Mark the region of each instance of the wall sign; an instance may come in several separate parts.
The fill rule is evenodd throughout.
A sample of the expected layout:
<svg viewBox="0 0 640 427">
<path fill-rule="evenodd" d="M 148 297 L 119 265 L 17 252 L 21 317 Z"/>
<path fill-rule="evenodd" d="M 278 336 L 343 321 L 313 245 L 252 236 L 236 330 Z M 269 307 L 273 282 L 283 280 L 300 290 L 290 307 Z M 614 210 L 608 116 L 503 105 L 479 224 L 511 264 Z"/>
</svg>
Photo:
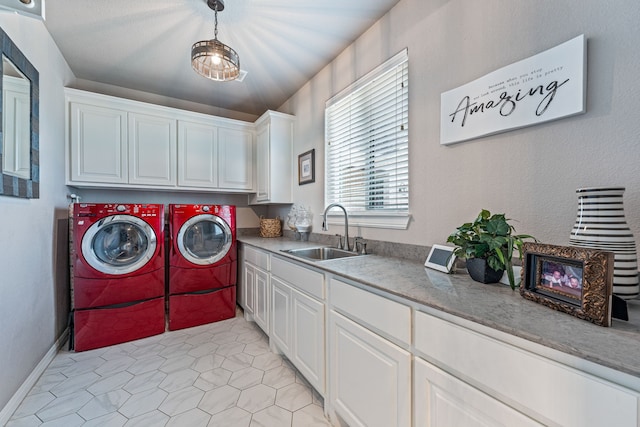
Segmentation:
<svg viewBox="0 0 640 427">
<path fill-rule="evenodd" d="M 586 41 L 583 34 L 575 38 L 541 53 L 494 71 L 474 81 L 441 94 L 441 144 L 446 145 L 583 113 L 586 111 Z"/>
</svg>

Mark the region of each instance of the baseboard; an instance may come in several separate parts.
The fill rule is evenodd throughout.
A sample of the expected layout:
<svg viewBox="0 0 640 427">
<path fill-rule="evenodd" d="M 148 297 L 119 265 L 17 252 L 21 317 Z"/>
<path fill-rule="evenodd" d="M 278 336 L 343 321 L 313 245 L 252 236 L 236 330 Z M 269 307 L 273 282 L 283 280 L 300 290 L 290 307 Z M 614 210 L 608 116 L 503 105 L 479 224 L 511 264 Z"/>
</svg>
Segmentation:
<svg viewBox="0 0 640 427">
<path fill-rule="evenodd" d="M 69 328 L 66 328 L 60 336 L 27 378 L 1 411 L 0 412 L 0 426 L 4 426 L 8 421 L 40 377 L 54 358 L 67 339 L 69 334 Z"/>
</svg>

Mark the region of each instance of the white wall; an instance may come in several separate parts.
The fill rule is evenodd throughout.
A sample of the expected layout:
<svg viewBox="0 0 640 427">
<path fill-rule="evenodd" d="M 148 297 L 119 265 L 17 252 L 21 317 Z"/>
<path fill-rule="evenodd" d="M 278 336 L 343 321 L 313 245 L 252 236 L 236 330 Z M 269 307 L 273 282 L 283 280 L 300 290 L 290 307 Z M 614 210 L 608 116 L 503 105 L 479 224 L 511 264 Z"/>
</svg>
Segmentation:
<svg viewBox="0 0 640 427">
<path fill-rule="evenodd" d="M 50 349 L 66 326 L 69 306 L 68 281 L 68 265 L 66 249 L 67 211 L 66 188 L 64 184 L 64 86 L 74 77 L 41 21 L 5 12 L 0 12 L 0 26 L 39 72 L 40 102 L 39 116 L 40 144 L 40 198 L 31 200 L 0 196 L 0 343 L 0 409 L 2 409 L 45 354 Z"/>
<path fill-rule="evenodd" d="M 577 210 L 576 188 L 590 186 L 625 186 L 625 212 L 637 240 L 640 236 L 640 87 L 638 80 L 640 27 L 636 24 L 640 9 L 638 0 L 617 0 L 614 6 L 600 0 L 546 0 L 513 2 L 508 0 L 401 0 L 395 7 L 279 108 L 298 117 L 294 152 L 295 156 L 312 148 L 316 148 L 316 182 L 302 187 L 294 186 L 294 201 L 311 207 L 315 214 L 314 231 L 320 232 L 323 206 L 324 156 L 324 106 L 327 99 L 405 47 L 409 50 L 410 120 L 410 208 L 413 218 L 407 231 L 361 229 L 362 235 L 367 238 L 422 245 L 441 244 L 455 227 L 474 218 L 482 208 L 513 218 L 518 232 L 533 234 L 546 243 L 567 244 Z M 583 33 L 588 38 L 588 69 L 587 114 L 445 147 L 439 144 L 440 94 L 504 66 L 550 48 Z"/>
</svg>

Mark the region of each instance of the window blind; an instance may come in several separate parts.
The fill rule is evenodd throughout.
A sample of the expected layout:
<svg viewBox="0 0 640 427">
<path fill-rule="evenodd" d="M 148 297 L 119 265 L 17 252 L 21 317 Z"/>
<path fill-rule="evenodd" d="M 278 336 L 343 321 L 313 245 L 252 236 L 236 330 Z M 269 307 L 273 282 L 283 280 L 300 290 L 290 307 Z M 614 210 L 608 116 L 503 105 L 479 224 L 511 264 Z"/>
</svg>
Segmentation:
<svg viewBox="0 0 640 427">
<path fill-rule="evenodd" d="M 406 49 L 401 52 L 329 100 L 325 112 L 325 132 L 326 148 L 325 163 L 326 175 L 325 204 L 340 203 L 351 213 L 363 214 L 374 213 L 409 212 L 408 129 L 408 55 Z"/>
</svg>

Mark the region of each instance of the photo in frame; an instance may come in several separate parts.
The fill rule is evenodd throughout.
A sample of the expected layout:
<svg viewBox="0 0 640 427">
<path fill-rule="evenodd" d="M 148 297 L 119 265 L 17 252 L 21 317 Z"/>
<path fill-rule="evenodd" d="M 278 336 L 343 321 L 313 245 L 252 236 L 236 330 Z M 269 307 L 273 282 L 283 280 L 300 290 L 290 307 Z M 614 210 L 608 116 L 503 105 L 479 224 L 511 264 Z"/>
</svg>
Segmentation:
<svg viewBox="0 0 640 427">
<path fill-rule="evenodd" d="M 298 177 L 299 185 L 301 185 L 315 182 L 315 149 L 312 149 L 298 156 Z"/>
<path fill-rule="evenodd" d="M 591 249 L 526 242 L 523 246 L 523 258 L 522 281 L 520 292 L 523 297 L 562 312 L 567 313 L 600 326 L 611 326 L 611 315 L 614 256 L 613 252 Z"/>
<path fill-rule="evenodd" d="M 436 244 L 434 244 L 431 249 L 424 264 L 425 266 L 442 272 L 449 273 L 455 261 L 456 257 L 453 252 L 455 248 L 453 247 Z"/>
</svg>

